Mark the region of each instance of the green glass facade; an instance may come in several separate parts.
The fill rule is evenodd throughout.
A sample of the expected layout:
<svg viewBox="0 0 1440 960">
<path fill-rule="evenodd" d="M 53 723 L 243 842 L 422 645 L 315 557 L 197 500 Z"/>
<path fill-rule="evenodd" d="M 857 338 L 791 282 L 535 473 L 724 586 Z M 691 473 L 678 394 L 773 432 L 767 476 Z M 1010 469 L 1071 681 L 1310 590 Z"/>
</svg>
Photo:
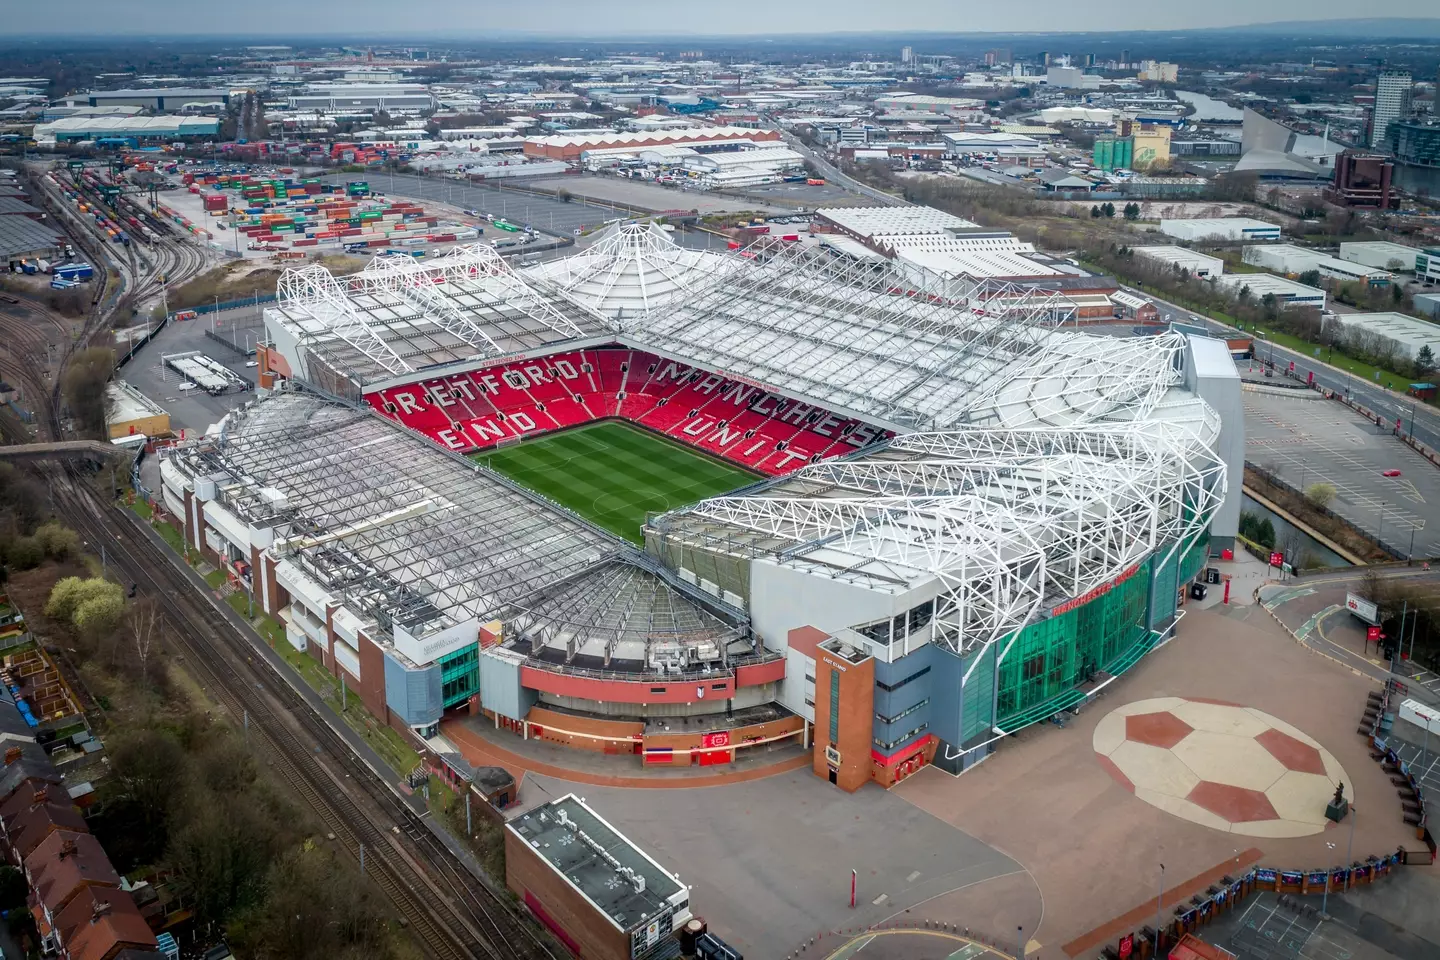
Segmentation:
<svg viewBox="0 0 1440 960">
<path fill-rule="evenodd" d="M 443 707 L 447 709 L 463 702 L 478 691 L 478 644 L 473 644 L 440 658 L 436 662 L 441 666 L 442 692 Z"/>
</svg>

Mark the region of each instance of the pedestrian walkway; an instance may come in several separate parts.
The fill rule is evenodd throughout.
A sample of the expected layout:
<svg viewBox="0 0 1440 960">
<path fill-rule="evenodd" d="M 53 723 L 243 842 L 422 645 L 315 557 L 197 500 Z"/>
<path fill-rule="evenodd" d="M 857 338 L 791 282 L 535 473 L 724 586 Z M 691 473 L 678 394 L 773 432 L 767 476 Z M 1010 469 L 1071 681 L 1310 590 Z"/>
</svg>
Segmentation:
<svg viewBox="0 0 1440 960">
<path fill-rule="evenodd" d="M 442 724 L 442 732 L 473 766 L 502 766 L 520 783 L 527 772 L 575 783 L 628 788 L 691 789 L 752 781 L 807 767 L 812 762 L 811 754 L 796 746 L 776 749 L 754 761 L 745 761 L 726 769 L 689 767 L 656 767 L 644 772 L 630 765 L 639 761 L 634 756 L 616 757 L 531 741 L 516 741 L 516 749 L 509 749 L 480 732 L 476 725 L 460 721 L 448 721 Z M 543 749 L 552 759 L 547 762 L 534 754 Z M 516 751 L 524 749 L 528 755 Z"/>
</svg>

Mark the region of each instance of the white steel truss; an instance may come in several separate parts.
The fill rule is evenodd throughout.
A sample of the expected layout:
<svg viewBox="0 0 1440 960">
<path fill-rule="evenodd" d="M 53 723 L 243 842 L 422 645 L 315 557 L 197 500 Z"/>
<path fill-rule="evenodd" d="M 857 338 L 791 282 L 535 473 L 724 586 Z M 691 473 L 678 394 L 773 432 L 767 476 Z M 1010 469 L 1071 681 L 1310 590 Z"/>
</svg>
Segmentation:
<svg viewBox="0 0 1440 960">
<path fill-rule="evenodd" d="M 392 375 L 413 372 L 414 368 L 397 353 L 371 323 L 362 317 L 348 296 L 346 287 L 322 265 L 315 264 L 283 273 L 278 282 L 277 299 L 288 311 L 293 310 L 319 325 L 320 329 L 341 339 Z"/>
<path fill-rule="evenodd" d="M 713 281 L 717 274 L 733 267 L 737 261 L 717 254 L 678 247 L 660 225 L 651 221 L 630 221 L 613 224 L 582 253 L 540 264 L 525 271 L 526 276 L 605 316 L 621 319 L 642 315 Z"/>
<path fill-rule="evenodd" d="M 910 427 L 931 428 L 955 422 L 984 385 L 1006 378 L 1044 350 L 1047 331 L 1074 315 L 1072 306 L 1056 292 L 933 276 L 922 285 L 889 263 L 879 265 L 800 244 L 773 240 L 754 244 L 742 254 L 749 262 L 731 269 L 668 310 L 648 313 L 625 324 L 625 330 L 635 341 L 830 404 Z"/>
<path fill-rule="evenodd" d="M 878 589 L 936 581 L 941 588 L 931 639 L 966 655 L 1017 630 L 1041 610 L 1046 598 L 1072 598 L 1113 580 L 1163 545 L 1187 541 L 1204 529 L 1225 498 L 1225 465 L 1213 452 L 1219 417 L 1196 399 L 1191 420 L 1134 422 L 1073 428 L 985 429 L 907 435 L 867 458 L 821 462 L 746 496 L 714 498 L 653 520 L 647 529 L 660 536 L 704 549 L 750 558 L 766 558 L 820 575 L 862 582 L 867 576 Z"/>
</svg>

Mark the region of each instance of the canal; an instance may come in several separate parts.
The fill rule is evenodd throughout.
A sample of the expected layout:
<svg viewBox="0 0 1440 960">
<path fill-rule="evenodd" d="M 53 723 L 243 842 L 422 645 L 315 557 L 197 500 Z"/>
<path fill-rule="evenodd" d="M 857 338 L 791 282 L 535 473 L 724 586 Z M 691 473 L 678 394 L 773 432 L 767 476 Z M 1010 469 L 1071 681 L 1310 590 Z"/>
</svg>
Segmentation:
<svg viewBox="0 0 1440 960">
<path fill-rule="evenodd" d="M 1301 555 L 1298 563 L 1292 558 L 1286 557 L 1298 570 L 1317 566 L 1336 567 L 1353 565 L 1342 557 L 1246 494 L 1242 496 L 1242 511 L 1252 513 L 1262 519 L 1269 519 L 1275 529 L 1277 549 L 1296 542 Z"/>
</svg>

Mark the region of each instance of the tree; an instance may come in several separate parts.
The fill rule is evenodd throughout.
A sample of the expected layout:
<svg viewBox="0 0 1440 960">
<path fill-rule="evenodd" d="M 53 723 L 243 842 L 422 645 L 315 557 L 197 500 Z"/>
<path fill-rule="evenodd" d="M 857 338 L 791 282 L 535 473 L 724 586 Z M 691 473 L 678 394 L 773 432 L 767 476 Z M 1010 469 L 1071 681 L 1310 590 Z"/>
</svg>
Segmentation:
<svg viewBox="0 0 1440 960">
<path fill-rule="evenodd" d="M 266 901 L 246 915 L 231 943 L 246 949 L 246 955 L 281 958 L 325 957 L 346 960 L 363 957 L 384 960 L 393 956 L 384 918 L 388 911 L 361 876 L 335 862 L 334 855 L 326 848 L 316 847 L 292 851 L 276 862 L 268 877 Z"/>
<path fill-rule="evenodd" d="M 1423 379 L 1428 377 L 1435 372 L 1436 363 L 1433 351 L 1429 345 L 1425 344 L 1420 347 L 1414 360 L 1414 373 L 1417 378 Z"/>
<path fill-rule="evenodd" d="M 1299 283 L 1314 287 L 1319 287 L 1321 283 L 1321 275 L 1317 269 L 1302 271 L 1298 276 Z"/>
<path fill-rule="evenodd" d="M 1337 494 L 1336 488 L 1331 484 L 1323 481 L 1311 484 L 1305 491 L 1306 498 L 1312 503 L 1320 507 L 1327 507 Z"/>
<path fill-rule="evenodd" d="M 1126 204 L 1123 213 L 1124 219 L 1131 221 L 1139 220 L 1141 209 L 1138 203 L 1132 202 Z"/>
<path fill-rule="evenodd" d="M 124 618 L 125 608 L 125 601 L 116 585 L 114 591 L 101 594 L 85 601 L 74 612 L 73 621 L 75 626 L 89 636 L 98 638 L 110 635 L 118 628 Z"/>
<path fill-rule="evenodd" d="M 1276 535 L 1273 523 L 1270 518 L 1265 517 L 1260 520 L 1255 529 L 1255 538 L 1256 542 L 1268 548 L 1273 548 L 1276 543 Z"/>
<path fill-rule="evenodd" d="M 78 555 L 80 551 L 80 540 L 76 532 L 56 522 L 49 522 L 38 528 L 35 535 L 48 557 L 58 560 L 64 560 Z"/>
<path fill-rule="evenodd" d="M 27 570 L 36 567 L 43 561 L 45 553 L 43 546 L 36 537 L 18 537 L 9 544 L 5 554 L 6 564 L 16 570 Z"/>
<path fill-rule="evenodd" d="M 1113 218 L 1115 214 L 1115 207 L 1112 202 L 1106 201 L 1101 208 L 1103 216 L 1107 218 Z"/>
<path fill-rule="evenodd" d="M 1102 214 L 1099 205 L 1092 205 L 1090 212 L 1091 218 L 1096 219 L 1100 218 Z"/>
<path fill-rule="evenodd" d="M 50 594 L 45 609 L 46 615 L 59 620 L 75 623 L 81 609 L 87 604 L 110 597 L 123 602 L 122 590 L 118 585 L 100 578 L 66 577 L 57 582 Z"/>
<path fill-rule="evenodd" d="M 102 439 L 106 433 L 105 387 L 114 369 L 115 359 L 113 351 L 102 348 L 92 348 L 81 351 L 73 357 L 66 371 L 62 385 L 66 402 L 80 432 L 89 439 Z"/>
</svg>

